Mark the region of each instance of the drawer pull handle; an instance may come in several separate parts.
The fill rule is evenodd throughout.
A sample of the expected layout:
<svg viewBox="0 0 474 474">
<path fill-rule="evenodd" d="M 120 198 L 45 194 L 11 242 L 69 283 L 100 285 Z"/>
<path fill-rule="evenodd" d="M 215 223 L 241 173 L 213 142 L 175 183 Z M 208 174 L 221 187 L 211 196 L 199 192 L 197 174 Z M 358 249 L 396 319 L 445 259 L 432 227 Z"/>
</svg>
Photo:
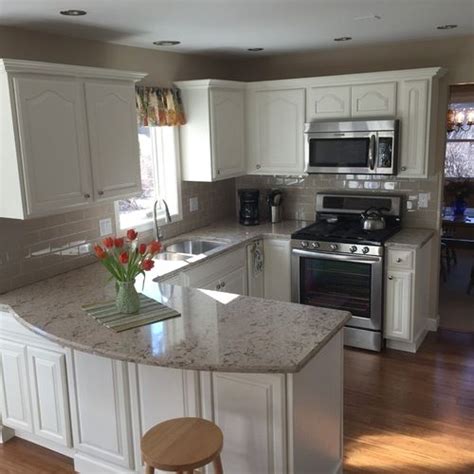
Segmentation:
<svg viewBox="0 0 474 474">
<path fill-rule="evenodd" d="M 393 276 L 388 276 L 389 281 L 390 280 L 393 280 Z"/>
<path fill-rule="evenodd" d="M 406 171 L 407 169 L 407 167 L 403 166 L 401 167 L 401 171 Z"/>
<path fill-rule="evenodd" d="M 257 164 L 256 167 L 257 171 L 259 169 L 261 169 L 261 165 L 259 164 Z"/>
<path fill-rule="evenodd" d="M 104 191 L 100 190 L 98 191 L 98 195 L 102 196 L 103 194 L 104 196 Z"/>
<path fill-rule="evenodd" d="M 90 194 L 86 193 L 85 195 L 84 193 L 84 198 L 89 199 L 90 198 Z"/>
<path fill-rule="evenodd" d="M 401 263 L 402 261 L 402 257 L 401 259 L 400 257 L 396 259 L 397 264 L 398 263 Z"/>
</svg>

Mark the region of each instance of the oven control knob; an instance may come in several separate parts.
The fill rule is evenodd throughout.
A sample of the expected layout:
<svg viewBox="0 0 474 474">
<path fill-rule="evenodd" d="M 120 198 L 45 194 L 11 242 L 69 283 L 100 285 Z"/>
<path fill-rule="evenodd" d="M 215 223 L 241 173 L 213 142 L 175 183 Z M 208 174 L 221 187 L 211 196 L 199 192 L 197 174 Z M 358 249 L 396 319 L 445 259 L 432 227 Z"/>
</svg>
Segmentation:
<svg viewBox="0 0 474 474">
<path fill-rule="evenodd" d="M 370 249 L 367 247 L 363 247 L 362 250 L 363 253 L 366 254 L 368 253 Z"/>
<path fill-rule="evenodd" d="M 313 249 L 318 249 L 320 246 L 319 242 L 313 242 L 312 241 L 311 246 Z"/>
<path fill-rule="evenodd" d="M 301 241 L 300 246 L 303 248 L 307 248 L 309 244 L 308 243 L 307 241 Z"/>
<path fill-rule="evenodd" d="M 350 248 L 350 252 L 353 253 L 357 251 L 357 247 L 355 246 L 351 246 Z"/>
<path fill-rule="evenodd" d="M 336 251 L 338 249 L 338 245 L 336 244 L 331 244 L 330 247 L 331 250 Z"/>
</svg>

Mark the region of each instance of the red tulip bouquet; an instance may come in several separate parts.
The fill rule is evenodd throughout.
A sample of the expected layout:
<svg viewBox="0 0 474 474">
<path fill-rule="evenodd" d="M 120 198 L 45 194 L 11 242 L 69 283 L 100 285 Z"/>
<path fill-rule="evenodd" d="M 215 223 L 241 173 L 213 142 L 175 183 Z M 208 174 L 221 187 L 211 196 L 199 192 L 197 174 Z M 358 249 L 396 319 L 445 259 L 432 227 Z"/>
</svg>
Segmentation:
<svg viewBox="0 0 474 474">
<path fill-rule="evenodd" d="M 103 240 L 103 246 L 99 245 L 94 245 L 94 250 L 97 257 L 117 282 L 117 307 L 120 312 L 125 313 L 136 313 L 139 309 L 139 298 L 134 285 L 136 277 L 140 274 L 145 275 L 145 271 L 151 270 L 154 266 L 153 257 L 161 251 L 161 243 L 153 240 L 150 244 L 138 243 L 138 234 L 135 230 L 131 229 L 126 232 L 126 238 L 108 237 Z"/>
</svg>

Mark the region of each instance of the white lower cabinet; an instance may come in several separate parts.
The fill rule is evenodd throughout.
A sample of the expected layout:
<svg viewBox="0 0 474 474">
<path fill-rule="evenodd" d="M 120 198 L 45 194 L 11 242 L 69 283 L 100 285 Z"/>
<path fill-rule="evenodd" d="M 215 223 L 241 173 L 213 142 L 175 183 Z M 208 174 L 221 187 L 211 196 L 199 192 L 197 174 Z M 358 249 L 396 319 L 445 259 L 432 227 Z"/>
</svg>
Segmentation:
<svg viewBox="0 0 474 474">
<path fill-rule="evenodd" d="M 29 392 L 26 357 L 26 345 L 0 339 L 0 351 L 1 363 L 0 367 L 1 389 L 0 405 L 2 417 L 2 423 L 11 428 L 32 432 L 33 430 Z"/>
<path fill-rule="evenodd" d="M 386 291 L 386 320 L 385 337 L 396 338 L 407 340 L 411 340 L 411 319 L 412 313 L 411 309 L 412 305 L 412 272 L 390 271 L 388 273 Z"/>
<path fill-rule="evenodd" d="M 29 374 L 32 403 L 34 433 L 39 436 L 65 446 L 72 447 L 72 441 L 69 411 L 69 402 L 66 375 L 65 354 L 38 348 L 32 347 L 27 350 L 28 358 Z"/>
<path fill-rule="evenodd" d="M 264 272 L 264 298 L 269 299 L 291 302 L 291 252 L 289 240 L 264 240 L 264 257 L 265 261 Z"/>
</svg>

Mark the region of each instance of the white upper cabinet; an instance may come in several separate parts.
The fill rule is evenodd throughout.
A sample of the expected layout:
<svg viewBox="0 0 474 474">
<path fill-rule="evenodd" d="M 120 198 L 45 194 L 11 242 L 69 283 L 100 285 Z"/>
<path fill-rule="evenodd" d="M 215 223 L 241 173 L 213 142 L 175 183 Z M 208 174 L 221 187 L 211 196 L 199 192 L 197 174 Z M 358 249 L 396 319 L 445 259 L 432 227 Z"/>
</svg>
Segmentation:
<svg viewBox="0 0 474 474">
<path fill-rule="evenodd" d="M 396 100 L 397 82 L 382 83 L 357 85 L 351 87 L 351 113 L 352 117 L 366 117 L 370 118 L 383 117 L 394 117 L 396 114 Z"/>
<path fill-rule="evenodd" d="M 247 97 L 248 155 L 248 173 L 253 174 L 286 175 L 298 175 L 303 173 L 304 167 L 304 157 L 303 153 L 304 141 L 305 103 L 305 88 L 297 88 L 293 89 L 269 90 L 249 90 Z"/>
<path fill-rule="evenodd" d="M 140 168 L 134 94 L 134 83 L 146 75 L 140 73 L 16 60 L 0 60 L 0 217 L 23 219 L 62 212 L 86 206 L 98 199 L 125 197 L 140 191 Z"/>
<path fill-rule="evenodd" d="M 94 181 L 94 196 L 97 200 L 101 199 L 121 197 L 138 193 L 141 189 L 141 184 L 139 160 L 139 150 L 134 89 L 128 84 L 113 84 L 106 82 L 88 82 L 85 85 L 86 101 L 91 153 Z"/>
<path fill-rule="evenodd" d="M 307 108 L 307 121 L 311 121 L 323 119 L 338 119 L 349 118 L 351 113 L 351 106 L 350 99 L 351 95 L 349 86 L 339 86 L 335 87 L 308 87 Z"/>
<path fill-rule="evenodd" d="M 244 84 L 231 81 L 207 80 L 192 81 L 178 82 L 176 86 L 180 87 L 187 122 L 180 130 L 180 135 L 182 170 L 183 179 L 187 181 L 215 181 L 245 175 L 245 160 L 244 105 L 245 99 Z"/>
</svg>

